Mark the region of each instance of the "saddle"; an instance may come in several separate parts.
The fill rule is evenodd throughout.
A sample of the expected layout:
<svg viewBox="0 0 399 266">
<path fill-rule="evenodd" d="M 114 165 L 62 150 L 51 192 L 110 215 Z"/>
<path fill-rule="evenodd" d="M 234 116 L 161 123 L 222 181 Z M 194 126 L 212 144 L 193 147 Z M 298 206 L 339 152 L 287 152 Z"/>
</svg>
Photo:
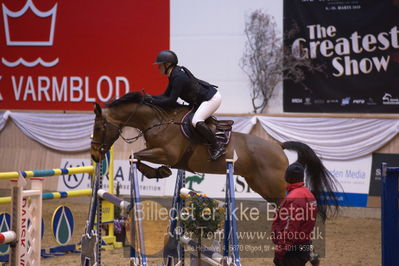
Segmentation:
<svg viewBox="0 0 399 266">
<path fill-rule="evenodd" d="M 215 135 L 218 142 L 226 146 L 229 144 L 231 136 L 232 128 L 233 123 L 234 125 L 234 120 L 218 120 L 212 116 L 205 120 L 205 122 Z M 181 130 L 184 136 L 194 144 L 209 144 L 195 129 L 192 124 L 192 119 L 195 113 L 193 109 L 184 115 L 181 121 Z"/>
</svg>

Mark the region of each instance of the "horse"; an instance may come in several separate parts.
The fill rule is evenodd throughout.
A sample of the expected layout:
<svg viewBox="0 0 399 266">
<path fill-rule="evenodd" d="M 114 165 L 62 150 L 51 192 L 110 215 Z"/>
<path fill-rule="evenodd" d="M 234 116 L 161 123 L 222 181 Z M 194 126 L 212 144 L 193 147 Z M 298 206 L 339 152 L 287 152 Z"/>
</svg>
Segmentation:
<svg viewBox="0 0 399 266">
<path fill-rule="evenodd" d="M 146 148 L 133 154 L 138 161 L 138 168 L 145 176 L 150 177 L 164 178 L 171 174 L 170 168 L 176 168 L 196 172 L 215 174 L 224 174 L 226 170 L 225 159 L 232 158 L 235 152 L 237 159 L 234 164 L 234 173 L 244 177 L 250 188 L 263 197 L 266 201 L 278 204 L 286 195 L 286 182 L 284 177 L 289 161 L 283 149 L 295 151 L 299 154 L 297 161 L 305 167 L 307 179 L 312 191 L 319 202 L 318 211 L 324 221 L 327 216 L 327 198 L 333 203 L 331 206 L 338 211 L 338 202 L 333 192 L 336 188 L 334 178 L 324 166 L 320 159 L 310 147 L 304 143 L 292 141 L 281 143 L 263 139 L 252 135 L 233 132 L 229 143 L 226 148 L 226 153 L 216 161 L 210 160 L 207 146 L 193 143 L 182 134 L 180 127 L 182 117 L 189 111 L 190 107 L 180 105 L 165 109 L 146 102 L 144 95 L 140 92 L 131 92 L 107 104 L 104 110 L 96 103 L 94 109 L 95 119 L 90 152 L 94 161 L 98 162 L 120 136 L 124 138 L 121 133 L 124 127 L 132 127 L 137 129 L 141 132 L 138 137 L 143 136 L 146 143 Z M 159 168 L 155 169 L 143 163 L 143 161 L 164 165 Z M 324 193 L 328 194 L 323 197 Z"/>
</svg>

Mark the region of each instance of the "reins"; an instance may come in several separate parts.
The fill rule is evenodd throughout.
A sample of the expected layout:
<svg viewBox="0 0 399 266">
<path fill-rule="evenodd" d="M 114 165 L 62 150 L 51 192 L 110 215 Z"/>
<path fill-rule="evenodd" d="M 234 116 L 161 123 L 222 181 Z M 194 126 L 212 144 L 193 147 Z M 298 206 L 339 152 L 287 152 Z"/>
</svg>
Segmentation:
<svg viewBox="0 0 399 266">
<path fill-rule="evenodd" d="M 137 111 L 137 107 L 136 110 L 132 112 L 126 120 L 122 123 L 119 126 L 110 122 L 104 117 L 102 117 L 103 121 L 104 130 L 103 134 L 103 139 L 105 139 L 105 132 L 106 132 L 109 125 L 113 127 L 118 129 L 119 135 L 126 143 L 130 144 L 136 141 L 141 137 L 143 136 L 149 131 L 154 128 L 166 125 L 172 125 L 170 124 L 179 125 L 184 125 L 187 123 L 181 122 L 177 122 L 173 120 L 171 120 L 167 122 L 161 122 L 153 125 L 143 130 L 142 130 L 135 128 L 140 132 L 137 136 L 130 138 L 123 137 L 122 130 L 126 124 L 127 124 Z M 101 145 L 100 146 L 98 150 L 102 153 L 106 148 L 107 144 L 96 141 L 91 141 L 92 145 L 93 144 Z M 160 109 L 156 108 L 159 113 Z"/>
<path fill-rule="evenodd" d="M 136 141 L 141 137 L 144 136 L 145 133 L 152 129 L 156 127 L 160 127 L 160 126 L 173 124 L 178 125 L 184 125 L 187 123 L 178 122 L 171 120 L 167 122 L 163 122 L 156 124 L 155 124 L 147 128 L 142 131 L 138 129 L 139 133 L 137 136 L 130 138 L 125 138 L 122 134 L 122 127 L 119 127 L 119 130 L 120 136 L 126 143 L 130 144 Z M 116 126 L 115 124 L 114 126 Z"/>
<path fill-rule="evenodd" d="M 136 136 L 131 138 L 125 138 L 122 134 L 122 129 L 125 125 L 133 116 L 133 114 L 135 114 L 137 110 L 137 108 L 136 107 L 136 111 L 131 113 L 127 120 L 121 124 L 118 128 L 120 137 L 127 143 L 130 144 L 136 141 L 141 137 L 145 135 L 148 131 L 154 128 L 166 125 L 174 124 L 177 125 L 184 125 L 187 123 L 178 122 L 171 120 L 167 122 L 161 122 L 157 124 L 155 124 L 147 128 L 142 131 L 141 130 L 136 128 L 139 132 L 140 133 Z M 150 106 L 156 109 L 157 111 L 162 113 L 160 109 L 157 106 L 153 105 L 155 106 Z M 117 126 L 111 123 L 110 124 L 112 125 L 116 127 L 118 127 Z"/>
</svg>

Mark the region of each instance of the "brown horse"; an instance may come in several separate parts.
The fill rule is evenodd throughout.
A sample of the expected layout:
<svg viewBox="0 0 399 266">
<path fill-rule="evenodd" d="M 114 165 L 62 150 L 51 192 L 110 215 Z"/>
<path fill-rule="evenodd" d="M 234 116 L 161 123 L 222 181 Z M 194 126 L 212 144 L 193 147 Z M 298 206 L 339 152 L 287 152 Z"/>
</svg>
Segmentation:
<svg viewBox="0 0 399 266">
<path fill-rule="evenodd" d="M 226 166 L 225 159 L 232 158 L 235 150 L 238 158 L 234 165 L 234 173 L 244 177 L 250 188 L 259 194 L 268 201 L 277 203 L 285 197 L 285 191 L 286 183 L 284 179 L 285 171 L 288 165 L 288 160 L 282 149 L 298 151 L 298 161 L 306 167 L 308 180 L 316 197 L 320 200 L 323 191 L 327 192 L 330 198 L 337 203 L 332 192 L 334 188 L 334 180 L 311 148 L 303 143 L 295 142 L 287 142 L 280 144 L 251 135 L 233 132 L 230 142 L 227 147 L 226 154 L 216 161 L 210 161 L 207 145 L 199 145 L 191 143 L 181 132 L 179 124 L 182 118 L 190 109 L 186 106 L 178 106 L 169 110 L 165 110 L 153 105 L 143 102 L 143 95 L 138 92 L 132 92 L 112 102 L 103 111 L 97 103 L 94 110 L 96 114 L 91 152 L 92 158 L 96 161 L 103 157 L 105 153 L 120 136 L 122 128 L 126 126 L 135 128 L 141 131 L 146 143 L 146 148 L 133 154 L 139 161 L 138 168 L 148 177 L 166 177 L 171 174 L 170 170 L 165 166 L 192 171 L 215 174 L 222 174 L 226 172 Z M 167 165 L 155 170 L 141 162 L 146 161 L 159 164 Z M 326 212 L 324 207 L 320 206 L 319 210 L 324 220 Z"/>
</svg>

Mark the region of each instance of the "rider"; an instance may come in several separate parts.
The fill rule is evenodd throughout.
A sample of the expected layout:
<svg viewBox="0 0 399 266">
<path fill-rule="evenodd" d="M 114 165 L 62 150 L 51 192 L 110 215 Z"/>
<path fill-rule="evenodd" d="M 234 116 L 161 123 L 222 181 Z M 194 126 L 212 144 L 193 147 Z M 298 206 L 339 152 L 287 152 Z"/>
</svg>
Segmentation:
<svg viewBox="0 0 399 266">
<path fill-rule="evenodd" d="M 195 78 L 191 72 L 187 68 L 177 65 L 178 61 L 177 55 L 172 50 L 164 50 L 157 55 L 155 65 L 156 63 L 161 74 L 168 76 L 169 82 L 166 91 L 162 94 L 158 96 L 147 96 L 146 99 L 157 105 L 166 107 L 175 105 L 177 100 L 179 97 L 195 108 L 195 113 L 192 119 L 192 124 L 199 134 L 211 144 L 211 159 L 215 160 L 225 153 L 224 146 L 218 142 L 215 136 L 205 123 L 205 120 L 213 114 L 218 109 L 221 104 L 221 94 L 216 90 L 216 86 L 210 84 L 204 81 Z"/>
</svg>

